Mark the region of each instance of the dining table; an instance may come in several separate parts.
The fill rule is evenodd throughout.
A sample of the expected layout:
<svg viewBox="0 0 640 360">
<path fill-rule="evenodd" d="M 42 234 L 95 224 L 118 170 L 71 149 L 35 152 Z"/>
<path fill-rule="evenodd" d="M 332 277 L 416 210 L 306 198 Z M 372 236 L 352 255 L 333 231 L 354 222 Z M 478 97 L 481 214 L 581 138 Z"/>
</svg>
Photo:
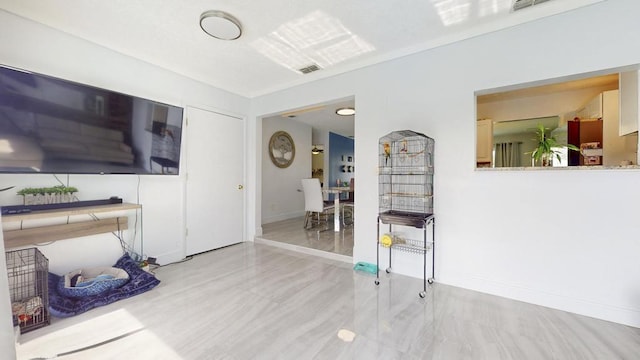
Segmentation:
<svg viewBox="0 0 640 360">
<path fill-rule="evenodd" d="M 337 186 L 335 187 L 322 188 L 323 193 L 330 194 L 334 194 L 334 231 L 339 233 L 340 229 L 340 193 L 347 193 L 351 191 L 351 188 L 348 186 Z"/>
</svg>

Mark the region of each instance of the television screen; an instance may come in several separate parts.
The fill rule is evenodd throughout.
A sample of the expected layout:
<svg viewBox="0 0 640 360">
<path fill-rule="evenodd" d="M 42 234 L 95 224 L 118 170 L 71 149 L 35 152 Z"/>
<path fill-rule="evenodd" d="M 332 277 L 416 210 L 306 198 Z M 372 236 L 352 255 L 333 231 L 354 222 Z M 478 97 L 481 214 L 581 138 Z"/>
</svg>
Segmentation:
<svg viewBox="0 0 640 360">
<path fill-rule="evenodd" d="M 7 67 L 0 65 L 0 173 L 54 173 L 89 174 L 178 174 L 182 133 L 183 108 L 103 89 Z"/>
</svg>

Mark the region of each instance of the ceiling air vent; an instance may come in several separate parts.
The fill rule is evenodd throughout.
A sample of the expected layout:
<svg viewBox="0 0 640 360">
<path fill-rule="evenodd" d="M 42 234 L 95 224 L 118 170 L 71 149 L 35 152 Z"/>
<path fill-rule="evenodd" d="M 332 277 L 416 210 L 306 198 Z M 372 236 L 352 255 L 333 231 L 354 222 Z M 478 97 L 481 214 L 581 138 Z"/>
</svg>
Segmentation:
<svg viewBox="0 0 640 360">
<path fill-rule="evenodd" d="M 551 0 L 515 0 L 512 8 L 514 12 L 515 11 L 535 5 L 537 5 Z"/>
<path fill-rule="evenodd" d="M 311 65 L 298 69 L 302 74 L 307 74 L 312 72 L 317 71 L 321 69 L 317 64 L 311 64 Z"/>
</svg>

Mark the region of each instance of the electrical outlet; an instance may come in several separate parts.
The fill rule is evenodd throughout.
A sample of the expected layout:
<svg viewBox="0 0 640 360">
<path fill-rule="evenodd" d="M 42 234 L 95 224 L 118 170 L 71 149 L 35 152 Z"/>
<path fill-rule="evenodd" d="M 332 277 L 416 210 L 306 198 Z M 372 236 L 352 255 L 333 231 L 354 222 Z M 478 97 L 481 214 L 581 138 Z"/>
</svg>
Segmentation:
<svg viewBox="0 0 640 360">
<path fill-rule="evenodd" d="M 147 259 L 147 263 L 153 265 L 158 265 L 156 261 L 158 260 L 154 257 L 148 257 Z"/>
</svg>

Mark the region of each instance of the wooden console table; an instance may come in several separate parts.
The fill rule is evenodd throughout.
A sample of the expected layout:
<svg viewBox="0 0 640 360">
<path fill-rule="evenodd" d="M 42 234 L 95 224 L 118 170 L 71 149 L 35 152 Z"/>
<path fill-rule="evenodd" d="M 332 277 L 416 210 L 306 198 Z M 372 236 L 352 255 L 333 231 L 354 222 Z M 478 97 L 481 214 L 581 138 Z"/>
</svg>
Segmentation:
<svg viewBox="0 0 640 360">
<path fill-rule="evenodd" d="M 3 215 L 2 219 L 5 249 L 7 249 L 40 243 L 111 232 L 128 229 L 128 217 L 124 216 L 53 225 L 48 225 L 16 229 L 4 230 L 4 224 L 33 220 L 82 215 L 140 209 L 142 205 L 127 203 L 114 204 L 35 211 L 26 213 Z"/>
</svg>

